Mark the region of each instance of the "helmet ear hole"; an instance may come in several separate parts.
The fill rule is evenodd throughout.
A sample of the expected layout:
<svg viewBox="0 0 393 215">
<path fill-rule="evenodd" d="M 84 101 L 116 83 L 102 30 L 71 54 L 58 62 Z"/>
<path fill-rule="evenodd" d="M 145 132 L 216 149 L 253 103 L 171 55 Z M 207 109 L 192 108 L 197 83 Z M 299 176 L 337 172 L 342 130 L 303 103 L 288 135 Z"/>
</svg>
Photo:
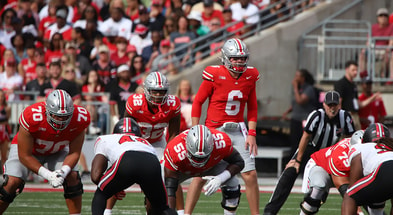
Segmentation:
<svg viewBox="0 0 393 215">
<path fill-rule="evenodd" d="M 47 96 L 46 101 L 46 114 L 48 123 L 50 124 L 53 129 L 58 130 L 63 130 L 68 126 L 71 121 L 73 115 L 74 107 L 73 102 L 71 97 L 66 91 L 62 90 L 54 90 Z"/>
<path fill-rule="evenodd" d="M 144 93 L 147 101 L 152 104 L 155 105 L 161 105 L 165 103 L 167 101 L 169 88 L 169 83 L 166 77 L 166 76 L 159 72 L 152 72 L 146 77 L 143 85 L 144 89 Z"/>
<path fill-rule="evenodd" d="M 197 125 L 190 128 L 187 135 L 186 140 L 186 148 L 187 152 L 186 155 L 190 162 L 194 167 L 199 168 L 203 167 L 208 161 L 213 150 L 214 146 L 212 135 L 210 131 L 206 126 L 202 125 Z"/>
</svg>

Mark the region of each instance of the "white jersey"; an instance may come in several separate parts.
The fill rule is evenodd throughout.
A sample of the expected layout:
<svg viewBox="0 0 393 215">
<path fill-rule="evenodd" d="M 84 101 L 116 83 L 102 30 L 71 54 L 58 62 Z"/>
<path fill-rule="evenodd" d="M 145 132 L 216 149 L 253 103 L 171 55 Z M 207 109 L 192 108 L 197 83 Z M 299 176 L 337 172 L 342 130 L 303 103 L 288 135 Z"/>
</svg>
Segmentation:
<svg viewBox="0 0 393 215">
<path fill-rule="evenodd" d="M 386 150 L 375 143 L 365 143 L 363 144 L 357 144 L 351 147 L 349 161 L 351 162 L 352 160 L 356 155 L 361 154 L 361 157 L 363 169 L 363 175 L 365 176 L 370 174 L 384 162 L 389 160 L 393 160 L 393 151 Z"/>
<path fill-rule="evenodd" d="M 154 147 L 146 140 L 140 137 L 138 137 L 128 134 L 112 134 L 108 135 L 103 135 L 98 137 L 95 144 L 94 149 L 95 155 L 101 154 L 107 158 L 109 162 L 109 166 L 116 162 L 123 153 L 127 151 L 136 151 L 147 152 L 153 154 L 157 157 Z"/>
</svg>

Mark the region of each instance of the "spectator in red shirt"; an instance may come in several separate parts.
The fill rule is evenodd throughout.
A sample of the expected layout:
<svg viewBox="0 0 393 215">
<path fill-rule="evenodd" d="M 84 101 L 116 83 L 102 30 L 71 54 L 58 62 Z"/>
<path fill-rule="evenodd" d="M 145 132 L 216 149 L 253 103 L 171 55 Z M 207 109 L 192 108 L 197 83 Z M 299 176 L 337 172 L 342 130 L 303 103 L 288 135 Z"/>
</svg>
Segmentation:
<svg viewBox="0 0 393 215">
<path fill-rule="evenodd" d="M 45 54 L 45 62 L 48 64 L 52 62 L 53 61 L 59 60 L 64 53 L 63 54 L 64 43 L 63 36 L 62 34 L 57 32 L 58 33 L 54 33 L 53 37 L 50 39 L 49 43 L 49 47 L 47 47 Z"/>
<path fill-rule="evenodd" d="M 53 1 L 50 1 L 48 4 L 48 16 L 44 17 L 39 23 L 38 32 L 38 36 L 39 38 L 43 38 L 46 31 L 48 27 L 49 26 L 54 23 L 56 22 L 56 6 Z"/>
<path fill-rule="evenodd" d="M 219 18 L 221 23 L 223 24 L 224 22 L 222 11 L 214 9 L 214 4 L 213 0 L 204 0 L 203 2 L 202 21 L 202 25 L 206 26 L 210 26 L 210 22 L 211 22 L 213 18 Z"/>
<path fill-rule="evenodd" d="M 240 36 L 242 33 L 241 29 L 243 28 L 244 24 L 243 22 L 238 22 L 237 24 L 229 26 L 226 30 L 230 33 L 233 33 L 235 36 L 236 37 Z M 232 11 L 229 7 L 225 7 L 227 8 L 224 8 L 222 13 L 223 13 L 224 24 L 223 24 L 224 26 L 236 21 L 232 18 Z"/>
<path fill-rule="evenodd" d="M 112 53 L 110 57 L 111 59 L 114 63 L 116 67 L 117 67 L 122 64 L 126 64 L 129 60 L 127 54 L 127 50 L 128 40 L 124 37 L 118 36 L 115 41 L 116 43 L 116 48 L 115 52 Z"/>
<path fill-rule="evenodd" d="M 371 100 L 369 104 L 359 109 L 359 114 L 361 125 L 361 129 L 366 129 L 370 124 L 377 123 L 383 123 L 384 121 L 385 116 L 387 115 L 383 100 L 382 99 L 380 92 L 374 93 L 372 91 L 372 79 L 368 76 L 364 77 L 363 77 L 361 82 L 362 92 L 360 96 L 359 94 L 358 100 L 359 98 L 359 102 L 364 102 L 362 101 Z M 364 73 L 367 74 L 367 72 Z"/>
<path fill-rule="evenodd" d="M 35 48 L 34 44 L 30 44 L 32 43 L 26 45 L 26 53 L 27 57 L 22 59 L 20 63 L 18 65 L 18 71 L 21 76 L 24 77 L 24 82 L 25 84 L 34 79 L 38 76 L 37 75 L 35 71 L 36 65 L 37 64 L 35 61 Z"/>
<path fill-rule="evenodd" d="M 133 21 L 139 18 L 139 6 L 142 5 L 141 1 L 139 0 L 127 0 L 127 7 L 125 9 L 125 14 Z"/>
</svg>

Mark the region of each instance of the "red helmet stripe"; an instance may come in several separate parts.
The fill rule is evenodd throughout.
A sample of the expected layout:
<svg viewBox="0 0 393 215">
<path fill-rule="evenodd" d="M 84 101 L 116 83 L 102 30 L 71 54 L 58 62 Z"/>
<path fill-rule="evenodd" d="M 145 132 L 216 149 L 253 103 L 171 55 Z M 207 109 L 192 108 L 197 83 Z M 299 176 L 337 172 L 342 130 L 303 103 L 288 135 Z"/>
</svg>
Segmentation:
<svg viewBox="0 0 393 215">
<path fill-rule="evenodd" d="M 204 149 L 204 133 L 202 125 L 198 125 L 199 135 L 199 145 L 198 152 L 202 153 Z"/>
<path fill-rule="evenodd" d="M 65 113 L 65 107 L 66 101 L 64 100 L 66 100 L 64 91 L 62 90 L 58 90 L 59 94 L 59 100 L 60 104 L 59 105 L 60 111 L 61 113 Z"/>
<path fill-rule="evenodd" d="M 132 131 L 131 126 L 131 120 L 127 118 L 125 118 L 123 122 L 123 131 L 124 133 L 128 133 Z"/>
<path fill-rule="evenodd" d="M 384 136 L 383 132 L 384 132 L 382 125 L 378 123 L 374 124 L 376 125 L 376 136 L 377 138 L 382 137 Z"/>
<path fill-rule="evenodd" d="M 243 52 L 243 48 L 241 43 L 239 39 L 234 39 L 239 49 L 239 52 L 242 53 Z"/>
<path fill-rule="evenodd" d="M 159 72 L 155 72 L 155 74 L 157 81 L 158 87 L 160 88 L 164 87 L 162 85 L 162 81 L 161 74 Z"/>
</svg>

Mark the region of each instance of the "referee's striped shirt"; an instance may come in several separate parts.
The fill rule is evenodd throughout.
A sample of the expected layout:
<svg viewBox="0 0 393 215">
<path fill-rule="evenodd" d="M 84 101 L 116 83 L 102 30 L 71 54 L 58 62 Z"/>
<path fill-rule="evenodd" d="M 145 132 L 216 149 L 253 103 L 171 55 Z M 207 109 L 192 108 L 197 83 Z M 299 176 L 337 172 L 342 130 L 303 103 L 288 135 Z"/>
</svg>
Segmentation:
<svg viewBox="0 0 393 215">
<path fill-rule="evenodd" d="M 316 147 L 317 150 L 328 147 L 335 144 L 340 139 L 342 135 L 348 136 L 354 134 L 355 130 L 352 118 L 348 112 L 341 109 L 337 115 L 333 118 L 329 119 L 325 112 L 325 110 L 321 108 L 322 109 L 315 110 L 308 115 L 306 124 L 304 128 L 304 131 L 312 135 L 311 144 Z"/>
</svg>

